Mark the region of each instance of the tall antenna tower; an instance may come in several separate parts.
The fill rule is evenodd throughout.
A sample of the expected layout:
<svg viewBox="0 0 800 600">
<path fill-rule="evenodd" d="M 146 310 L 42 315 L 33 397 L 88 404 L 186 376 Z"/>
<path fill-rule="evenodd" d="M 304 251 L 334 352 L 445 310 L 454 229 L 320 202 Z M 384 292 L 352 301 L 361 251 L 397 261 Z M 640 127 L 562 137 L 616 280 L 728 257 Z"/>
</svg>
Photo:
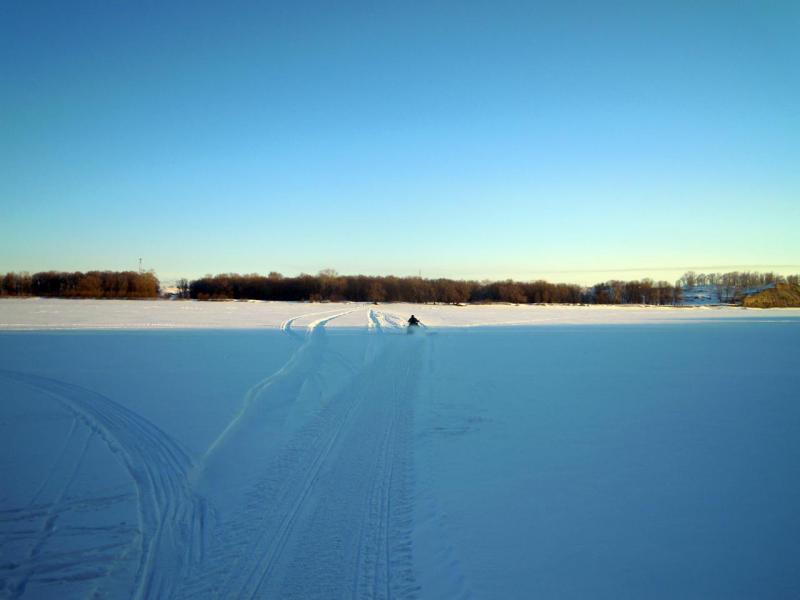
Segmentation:
<svg viewBox="0 0 800 600">
<path fill-rule="evenodd" d="M 139 273 L 141 274 L 143 272 L 142 267 L 142 259 L 141 257 L 138 259 L 139 263 Z"/>
</svg>

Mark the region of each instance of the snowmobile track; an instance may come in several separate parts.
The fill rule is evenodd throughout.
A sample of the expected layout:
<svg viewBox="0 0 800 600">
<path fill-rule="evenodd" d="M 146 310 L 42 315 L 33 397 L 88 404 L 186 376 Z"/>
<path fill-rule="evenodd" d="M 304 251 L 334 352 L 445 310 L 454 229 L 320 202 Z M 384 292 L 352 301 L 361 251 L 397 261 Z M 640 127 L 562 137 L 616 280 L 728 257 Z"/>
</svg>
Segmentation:
<svg viewBox="0 0 800 600">
<path fill-rule="evenodd" d="M 335 342 L 325 337 L 325 326 L 335 318 L 367 308 L 363 306 L 342 312 L 321 311 L 287 319 L 281 329 L 303 341 L 280 371 L 255 384 L 246 394 L 243 409 L 199 463 L 194 463 L 186 451 L 151 423 L 100 394 L 57 380 L 0 370 L 0 375 L 38 389 L 58 399 L 76 418 L 64 444 L 74 439 L 78 420 L 105 442 L 127 468 L 138 494 L 140 538 L 130 544 L 138 560 L 132 598 L 209 597 L 254 598 L 414 598 L 417 594 L 412 570 L 410 534 L 413 511 L 411 459 L 411 438 L 415 389 L 414 372 L 419 369 L 421 340 L 388 334 L 394 329 L 386 315 L 368 308 L 366 312 L 378 335 L 370 336 L 362 365 L 356 367 L 337 351 Z M 234 426 L 240 420 L 249 428 L 260 428 L 246 411 L 261 393 L 281 381 L 262 401 L 294 401 L 289 396 L 303 394 L 305 383 L 334 372 L 336 388 L 317 384 L 327 394 L 304 423 L 284 440 L 263 464 L 253 463 L 260 472 L 238 508 L 210 524 L 206 502 L 194 492 L 188 480 L 195 481 L 219 441 L 243 432 Z M 296 319 L 317 316 L 302 336 L 292 330 Z M 52 507 L 37 508 L 47 524 Z M 37 553 L 46 543 L 46 537 L 35 548 Z M 50 472 L 64 469 L 53 465 Z"/>
<path fill-rule="evenodd" d="M 293 317 L 283 322 L 280 327 L 282 331 L 302 342 L 282 367 L 249 388 L 245 394 L 239 411 L 212 443 L 203 455 L 201 463 L 205 463 L 234 432 L 237 426 L 247 419 L 248 413 L 261 394 L 271 387 L 281 383 L 291 384 L 291 395 L 299 394 L 305 381 L 317 373 L 320 358 L 315 346 L 319 341 L 318 337 L 329 322 L 341 316 L 355 312 L 358 308 L 330 315 L 331 311 L 326 311 L 307 313 Z M 293 322 L 298 319 L 322 314 L 329 315 L 314 321 L 309 325 L 305 337 L 293 331 Z M 352 370 L 353 366 L 343 357 L 337 353 L 336 358 L 345 368 Z"/>
<path fill-rule="evenodd" d="M 0 370 L 0 376 L 25 384 L 45 392 L 61 402 L 106 443 L 111 451 L 118 455 L 126 467 L 137 489 L 141 534 L 140 557 L 131 598 L 170 597 L 190 563 L 201 560 L 204 552 L 207 518 L 205 502 L 191 491 L 186 477 L 193 464 L 187 452 L 161 430 L 140 416 L 97 393 L 66 382 L 18 372 Z"/>
<path fill-rule="evenodd" d="M 412 404 L 415 385 L 411 375 L 420 358 L 419 345 L 405 337 L 376 335 L 368 342 L 375 347 L 373 360 L 365 360 L 361 368 L 348 375 L 350 381 L 323 402 L 313 416 L 289 438 L 261 468 L 261 474 L 252 485 L 245 506 L 220 521 L 216 537 L 206 561 L 197 568 L 181 591 L 183 597 L 280 598 L 410 598 L 415 596 L 410 551 L 411 496 L 410 491 L 410 450 Z M 335 362 L 336 349 L 314 334 L 316 327 L 307 337 L 310 355 L 292 365 L 291 378 L 302 379 L 313 377 L 318 370 Z M 336 316 L 312 324 L 319 328 Z"/>
<path fill-rule="evenodd" d="M 345 415 L 331 439 L 321 465 L 316 465 L 312 484 L 292 515 L 292 525 L 281 541 L 280 551 L 251 597 L 312 598 L 347 597 L 370 598 L 407 598 L 415 596 L 410 553 L 410 524 L 412 503 L 409 489 L 411 406 L 414 385 L 410 375 L 416 358 L 404 339 L 394 338 L 377 360 L 356 376 L 351 386 L 335 399 Z"/>
</svg>

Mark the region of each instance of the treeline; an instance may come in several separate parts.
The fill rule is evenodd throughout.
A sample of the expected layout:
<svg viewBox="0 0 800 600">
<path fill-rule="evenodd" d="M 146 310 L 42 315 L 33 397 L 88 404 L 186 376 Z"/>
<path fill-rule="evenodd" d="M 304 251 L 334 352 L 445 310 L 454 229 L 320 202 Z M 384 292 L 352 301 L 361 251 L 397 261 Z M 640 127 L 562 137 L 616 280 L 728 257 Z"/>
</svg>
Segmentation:
<svg viewBox="0 0 800 600">
<path fill-rule="evenodd" d="M 636 304 L 659 305 L 672 305 L 681 304 L 683 297 L 683 288 L 679 285 L 673 285 L 665 281 L 655 282 L 649 279 L 633 281 L 611 281 L 593 286 L 591 296 L 591 303 L 598 304 Z"/>
<path fill-rule="evenodd" d="M 373 276 L 343 276 L 331 271 L 324 271 L 316 276 L 304 274 L 297 277 L 285 277 L 275 272 L 268 276 L 229 274 L 209 276 L 190 282 L 186 294 L 191 298 L 203 300 L 243 299 L 295 301 L 346 301 L 379 302 L 446 303 L 508 302 L 513 303 L 579 303 L 585 300 L 585 294 L 581 286 L 543 282 L 523 283 L 510 281 L 500 282 L 482 282 L 446 279 L 425 279 L 417 277 Z"/>
<path fill-rule="evenodd" d="M 0 280 L 0 296 L 31 296 L 73 298 L 158 298 L 160 288 L 159 281 L 152 272 L 141 273 L 130 271 L 118 272 L 106 271 L 74 272 L 61 272 L 49 271 L 32 274 L 24 273 L 7 273 Z"/>
<path fill-rule="evenodd" d="M 178 297 L 205 300 L 249 299 L 275 301 L 333 301 L 443 303 L 486 303 L 625 304 L 676 305 L 682 303 L 685 291 L 700 287 L 711 288 L 718 296 L 720 302 L 741 302 L 747 293 L 774 284 L 798 284 L 799 275 L 783 276 L 772 272 L 686 273 L 673 285 L 665 281 L 646 279 L 631 281 L 612 280 L 588 287 L 571 284 L 556 284 L 540 280 L 532 282 L 502 281 L 481 281 L 385 276 L 343 276 L 332 270 L 325 270 L 316 275 L 302 274 L 296 277 L 285 277 L 276 271 L 266 275 L 219 274 L 191 281 L 184 279 L 177 281 Z M 77 298 L 154 298 L 159 296 L 159 282 L 153 272 L 113 271 L 65 272 L 48 271 L 33 274 L 9 272 L 0 278 L 0 296 L 31 296 Z"/>
<path fill-rule="evenodd" d="M 481 285 L 475 282 L 444 279 L 430 280 L 417 277 L 402 277 L 343 276 L 331 271 L 324 271 L 316 276 L 302 274 L 296 277 L 286 277 L 274 272 L 266 276 L 256 275 L 224 274 L 204 277 L 190 282 L 188 286 L 188 297 L 201 300 L 250 299 L 277 301 L 317 301 L 424 302 L 458 303 L 472 301 L 476 290 Z"/>
<path fill-rule="evenodd" d="M 224 274 L 204 277 L 190 282 L 179 281 L 180 296 L 203 300 L 248 299 L 276 301 L 351 301 L 374 302 L 449 303 L 478 303 L 501 302 L 514 303 L 629 304 L 678 304 L 682 296 L 680 288 L 667 283 L 648 280 L 625 282 L 612 281 L 587 288 L 572 284 L 555 284 L 544 281 L 526 282 L 505 281 L 497 282 L 482 282 L 445 279 L 425 279 L 417 277 L 402 277 L 342 276 L 332 271 L 324 271 L 316 276 L 304 274 L 297 277 L 285 277 L 275 272 L 267 276 L 257 275 Z"/>
<path fill-rule="evenodd" d="M 685 287 L 706 286 L 714 286 L 720 284 L 727 284 L 745 288 L 759 287 L 771 284 L 784 283 L 798 283 L 798 275 L 785 276 L 772 272 L 743 272 L 735 271 L 723 273 L 697 273 L 693 271 L 687 271 L 679 280 L 679 284 Z"/>
<path fill-rule="evenodd" d="M 741 302 L 746 292 L 750 292 L 768 286 L 787 283 L 797 285 L 800 279 L 799 275 L 784 276 L 773 272 L 741 272 L 737 271 L 722 273 L 696 273 L 692 271 L 688 271 L 679 279 L 678 284 L 687 289 L 698 287 L 710 287 L 716 292 L 720 302 L 735 303 Z"/>
</svg>

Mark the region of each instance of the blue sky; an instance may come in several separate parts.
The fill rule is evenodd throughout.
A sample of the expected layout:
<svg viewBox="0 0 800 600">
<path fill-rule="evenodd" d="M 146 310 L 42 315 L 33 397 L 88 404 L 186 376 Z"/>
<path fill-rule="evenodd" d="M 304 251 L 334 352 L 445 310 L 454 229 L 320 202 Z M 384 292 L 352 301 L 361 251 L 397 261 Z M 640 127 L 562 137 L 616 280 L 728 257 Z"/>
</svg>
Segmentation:
<svg viewBox="0 0 800 600">
<path fill-rule="evenodd" d="M 0 16 L 0 270 L 136 268 L 139 256 L 164 279 L 220 272 L 313 272 L 330 267 L 344 273 L 400 274 L 590 282 L 612 276 L 672 278 L 684 269 L 775 268 L 800 272 L 800 2 L 444 2 L 431 3 L 99 2 L 3 2 Z"/>
</svg>

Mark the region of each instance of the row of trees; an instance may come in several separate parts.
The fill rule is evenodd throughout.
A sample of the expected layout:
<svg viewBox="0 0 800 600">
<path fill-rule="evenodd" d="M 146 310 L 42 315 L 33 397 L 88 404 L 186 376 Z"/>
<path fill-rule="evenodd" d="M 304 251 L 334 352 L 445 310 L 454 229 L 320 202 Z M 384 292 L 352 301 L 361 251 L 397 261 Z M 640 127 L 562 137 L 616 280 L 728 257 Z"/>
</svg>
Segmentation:
<svg viewBox="0 0 800 600">
<path fill-rule="evenodd" d="M 611 281 L 593 286 L 592 293 L 593 303 L 600 304 L 637 304 L 660 305 L 673 305 L 680 304 L 683 298 L 683 291 L 680 285 L 672 285 L 665 281 L 655 282 L 649 279 L 644 279 L 639 281 Z"/>
<path fill-rule="evenodd" d="M 6 273 L 0 281 L 0 296 L 31 296 L 73 298 L 158 298 L 160 288 L 159 281 L 152 272 L 141 273 L 130 271 L 118 272 L 106 271 L 74 272 L 61 272 L 49 271 L 36 273 L 32 275 L 25 273 Z"/>
<path fill-rule="evenodd" d="M 267 276 L 230 274 L 208 276 L 189 282 L 188 297 L 201 300 L 232 299 L 251 299 L 281 301 L 346 301 L 397 302 L 434 302 L 457 303 L 470 301 L 475 288 L 481 285 L 474 282 L 443 279 L 431 280 L 414 277 L 401 278 L 392 276 L 381 277 L 361 276 L 342 276 L 328 269 L 315 276 L 304 274 L 294 277 L 284 277 L 278 273 L 271 273 Z"/>
<path fill-rule="evenodd" d="M 445 279 L 424 279 L 417 277 L 398 277 L 342 276 L 328 269 L 315 276 L 304 274 L 297 277 L 285 277 L 275 272 L 267 276 L 230 274 L 207 276 L 191 282 L 179 282 L 179 290 L 186 289 L 180 295 L 202 300 L 243 299 L 305 301 L 355 301 L 388 302 L 480 303 L 491 302 L 529 303 L 676 304 L 682 299 L 680 288 L 664 282 L 656 283 L 650 280 L 627 282 L 614 281 L 587 288 L 571 284 L 555 284 L 544 281 L 526 282 L 505 281 L 495 282 L 482 282 Z"/>
<path fill-rule="evenodd" d="M 746 292 L 780 283 L 787 283 L 797 285 L 800 280 L 800 275 L 785 276 L 772 272 L 753 272 L 747 271 L 743 272 L 735 271 L 724 273 L 696 273 L 692 271 L 688 271 L 678 280 L 678 284 L 685 289 L 692 289 L 698 287 L 712 288 L 717 295 L 720 302 L 728 303 L 741 301 Z"/>
<path fill-rule="evenodd" d="M 697 273 L 693 271 L 687 271 L 678 281 L 682 287 L 715 286 L 722 283 L 726 283 L 743 288 L 753 288 L 778 283 L 792 283 L 797 284 L 800 276 L 796 275 L 785 276 L 772 272 L 746 271 L 742 272 L 736 271 L 724 273 Z"/>
<path fill-rule="evenodd" d="M 8 272 L 0 280 L 0 296 L 28 296 L 32 295 L 32 276 L 28 273 L 16 273 Z"/>
<path fill-rule="evenodd" d="M 336 301 L 440 303 L 475 303 L 498 302 L 521 303 L 626 304 L 674 305 L 682 303 L 684 291 L 701 286 L 712 287 L 722 302 L 740 302 L 745 291 L 778 283 L 797 284 L 799 277 L 795 275 L 785 277 L 771 272 L 685 273 L 675 284 L 647 279 L 632 281 L 610 281 L 587 287 L 570 284 L 555 284 L 544 281 L 520 282 L 509 280 L 497 282 L 386 276 L 342 276 L 332 270 L 325 270 L 316 275 L 302 274 L 296 277 L 285 277 L 275 271 L 266 276 L 231 274 L 209 275 L 193 281 L 182 279 L 177 282 L 179 297 L 203 300 L 248 299 L 283 301 Z M 159 281 L 153 273 L 98 271 L 72 273 L 48 271 L 33 274 L 21 273 L 6 273 L 0 280 L 0 295 L 84 298 L 153 298 L 159 295 Z"/>
</svg>

